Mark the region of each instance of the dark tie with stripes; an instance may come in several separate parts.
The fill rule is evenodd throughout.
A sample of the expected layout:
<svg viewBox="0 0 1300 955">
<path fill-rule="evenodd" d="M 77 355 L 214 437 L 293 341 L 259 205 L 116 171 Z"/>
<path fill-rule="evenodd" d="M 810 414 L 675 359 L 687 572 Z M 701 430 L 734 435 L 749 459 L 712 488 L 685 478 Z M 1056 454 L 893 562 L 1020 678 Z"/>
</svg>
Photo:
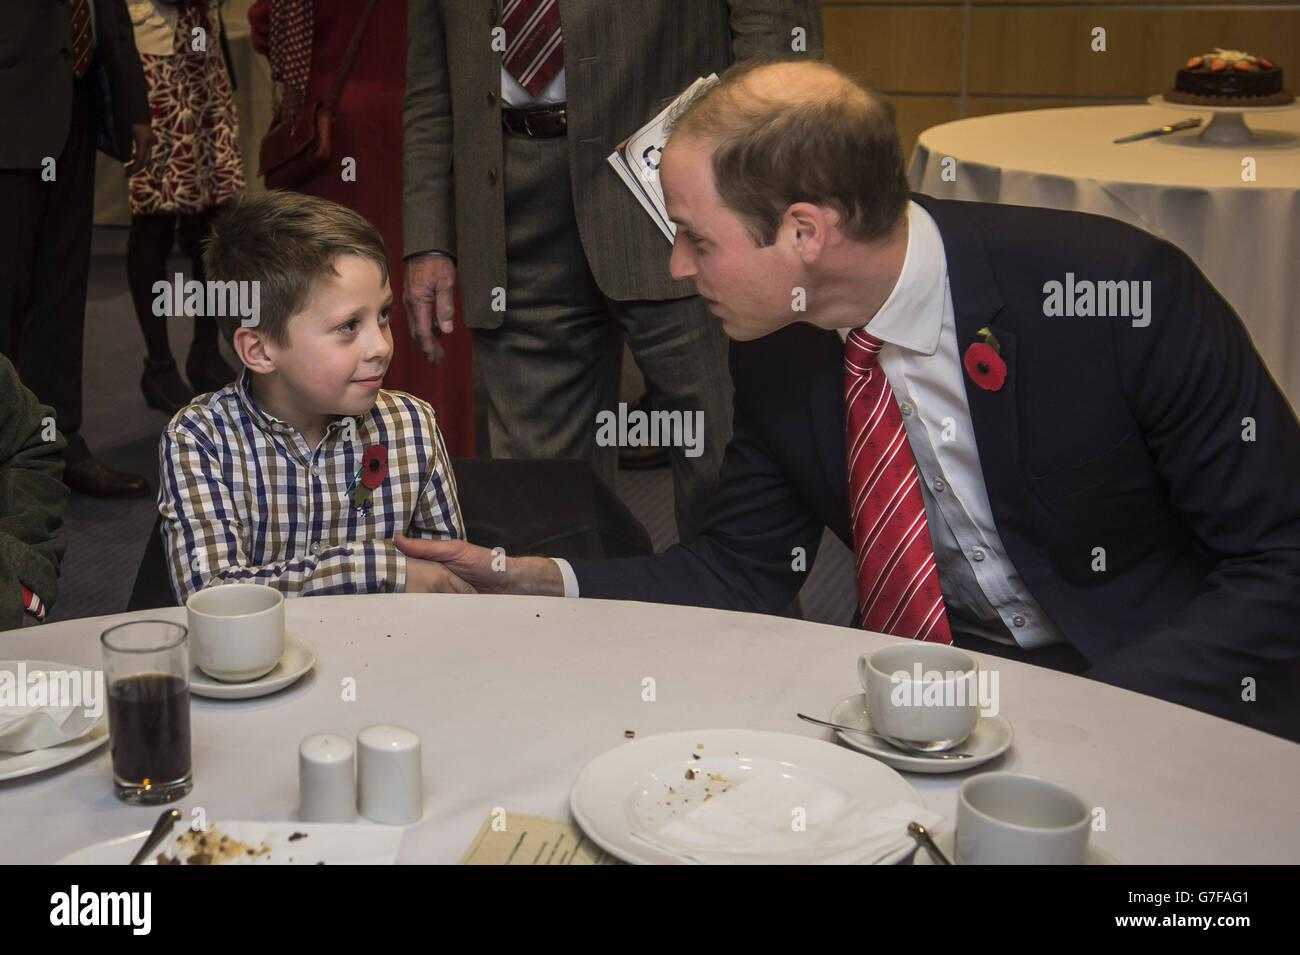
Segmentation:
<svg viewBox="0 0 1300 955">
<path fill-rule="evenodd" d="M 71 22 L 73 71 L 76 78 L 80 78 L 85 74 L 93 54 L 93 36 L 89 0 L 70 0 L 69 9 Z"/>
<path fill-rule="evenodd" d="M 505 29 L 507 46 L 502 65 L 531 97 L 536 97 L 563 65 L 563 51 L 558 0 L 507 0 L 502 11 L 502 22 Z"/>
</svg>

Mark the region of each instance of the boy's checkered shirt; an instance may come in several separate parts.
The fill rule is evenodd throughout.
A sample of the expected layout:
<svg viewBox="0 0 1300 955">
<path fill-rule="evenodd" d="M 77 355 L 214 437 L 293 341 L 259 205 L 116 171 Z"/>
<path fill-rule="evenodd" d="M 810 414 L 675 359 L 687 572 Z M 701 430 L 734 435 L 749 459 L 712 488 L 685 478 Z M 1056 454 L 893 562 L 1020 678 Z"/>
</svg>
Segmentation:
<svg viewBox="0 0 1300 955">
<path fill-rule="evenodd" d="M 379 390 L 375 406 L 365 416 L 334 420 L 314 454 L 299 431 L 258 409 L 249 390 L 250 372 L 244 370 L 237 382 L 182 409 L 167 426 L 161 441 L 159 508 L 173 588 L 179 603 L 206 586 L 239 581 L 268 584 L 290 595 L 399 592 L 405 589 L 405 559 L 393 542 L 394 534 L 443 540 L 464 537 L 454 477 L 432 407 L 407 393 Z M 373 492 L 367 510 L 357 511 L 348 488 L 361 465 L 364 449 L 379 443 L 387 448 L 387 477 Z"/>
</svg>

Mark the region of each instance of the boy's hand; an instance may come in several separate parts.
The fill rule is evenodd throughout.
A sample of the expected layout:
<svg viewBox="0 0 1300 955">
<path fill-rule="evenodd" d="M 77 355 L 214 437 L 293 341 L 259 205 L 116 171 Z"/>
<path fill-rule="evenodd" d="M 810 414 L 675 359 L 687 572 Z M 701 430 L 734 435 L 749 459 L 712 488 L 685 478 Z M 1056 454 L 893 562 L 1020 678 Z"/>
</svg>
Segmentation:
<svg viewBox="0 0 1300 955">
<path fill-rule="evenodd" d="M 406 560 L 406 574 L 405 593 L 477 593 L 475 589 L 454 573 L 440 564 L 431 561 L 414 558 L 408 556 Z"/>
<path fill-rule="evenodd" d="M 555 562 L 545 557 L 506 557 L 491 550 L 460 540 L 438 541 L 408 538 L 398 534 L 394 540 L 400 552 L 410 561 L 435 561 L 478 592 L 564 596 L 563 579 Z"/>
</svg>

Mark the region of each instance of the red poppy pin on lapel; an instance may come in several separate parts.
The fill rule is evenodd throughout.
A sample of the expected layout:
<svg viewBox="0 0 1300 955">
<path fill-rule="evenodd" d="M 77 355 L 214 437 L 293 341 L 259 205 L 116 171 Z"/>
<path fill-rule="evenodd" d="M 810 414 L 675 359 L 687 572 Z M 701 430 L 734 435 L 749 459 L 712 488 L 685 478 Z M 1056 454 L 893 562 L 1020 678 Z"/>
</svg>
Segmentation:
<svg viewBox="0 0 1300 955">
<path fill-rule="evenodd" d="M 963 364 L 967 372 L 975 383 L 984 390 L 995 391 L 1000 390 L 1004 383 L 1007 375 L 1007 367 L 1000 355 L 1000 344 L 988 327 L 980 328 L 977 334 L 985 341 L 974 343 L 968 347 L 963 359 Z"/>
<path fill-rule="evenodd" d="M 372 493 L 387 477 L 387 450 L 385 446 L 377 444 L 364 449 L 362 461 L 348 488 L 355 508 L 359 511 L 364 511 L 368 508 Z"/>
</svg>

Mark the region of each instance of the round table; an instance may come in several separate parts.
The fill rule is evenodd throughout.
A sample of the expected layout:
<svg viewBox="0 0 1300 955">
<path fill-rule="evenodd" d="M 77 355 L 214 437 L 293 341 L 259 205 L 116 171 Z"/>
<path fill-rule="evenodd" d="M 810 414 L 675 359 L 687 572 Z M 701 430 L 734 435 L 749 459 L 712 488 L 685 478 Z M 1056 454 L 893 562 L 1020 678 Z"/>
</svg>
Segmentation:
<svg viewBox="0 0 1300 955">
<path fill-rule="evenodd" d="M 350 737 L 372 723 L 395 723 L 414 729 L 422 738 L 425 808 L 423 820 L 403 833 L 399 863 L 455 863 L 492 809 L 567 819 L 569 787 L 588 760 L 636 735 L 714 728 L 748 728 L 830 739 L 833 734 L 796 719 L 797 710 L 825 717 L 835 703 L 858 692 L 856 657 L 894 638 L 780 617 L 589 599 L 432 595 L 304 597 L 286 602 L 287 631 L 313 641 L 320 653 L 314 672 L 274 696 L 240 701 L 192 698 L 193 791 L 178 804 L 187 820 L 201 806 L 209 820 L 293 821 L 298 803 L 297 748 L 303 736 L 327 730 Z M 1093 832 L 1093 843 L 1123 863 L 1295 863 L 1300 861 L 1300 745 L 1168 703 L 1091 681 L 992 657 L 980 657 L 981 666 L 999 670 L 1000 708 L 1016 732 L 1011 750 L 979 769 L 1024 771 L 1061 783 L 1104 811 L 1106 830 Z M 48 863 L 92 843 L 149 828 L 158 810 L 124 805 L 113 796 L 107 747 L 59 768 L 0 783 L 0 863 Z M 184 621 L 183 608 L 75 620 L 0 634 L 0 659 L 42 659 L 98 667 L 100 632 L 118 621 L 148 617 Z M 950 832 L 962 775 L 905 775 Z M 655 679 L 655 701 L 642 699 L 645 677 Z M 355 701 L 344 700 L 346 678 L 355 679 Z"/>
<path fill-rule="evenodd" d="M 1035 206 L 1099 214 L 1122 220 L 1175 243 L 1191 257 L 1241 317 L 1266 365 L 1294 408 L 1300 406 L 1300 251 L 1300 109 L 1263 112 L 1245 119 L 1259 139 L 1247 144 L 1219 145 L 1202 142 L 1196 129 L 1117 145 L 1114 139 L 1200 115 L 1208 124 L 1213 113 L 1193 106 L 1122 105 L 1026 111 L 969 118 L 929 128 L 920 135 L 908 174 L 914 190 L 935 197 Z M 1242 180 L 1253 169 L 1253 181 Z"/>
</svg>

